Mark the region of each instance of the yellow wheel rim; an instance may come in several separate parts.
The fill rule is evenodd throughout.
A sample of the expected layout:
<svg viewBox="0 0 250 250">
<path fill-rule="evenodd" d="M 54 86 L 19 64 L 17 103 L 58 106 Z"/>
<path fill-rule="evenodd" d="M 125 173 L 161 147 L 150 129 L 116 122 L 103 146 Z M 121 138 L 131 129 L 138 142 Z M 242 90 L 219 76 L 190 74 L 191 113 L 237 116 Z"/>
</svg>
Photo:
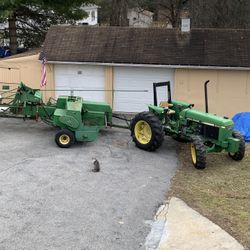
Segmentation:
<svg viewBox="0 0 250 250">
<path fill-rule="evenodd" d="M 147 144 L 151 141 L 152 135 L 152 131 L 150 126 L 146 121 L 142 120 L 136 123 L 134 131 L 135 132 L 135 136 L 138 142 L 145 145 L 146 144 Z"/>
<path fill-rule="evenodd" d="M 191 145 L 191 155 L 193 164 L 196 164 L 197 162 L 196 148 L 195 147 L 193 143 Z"/>
<path fill-rule="evenodd" d="M 64 134 L 63 134 L 59 137 L 59 141 L 62 145 L 66 145 L 69 144 L 70 140 L 70 137 L 68 135 Z"/>
</svg>

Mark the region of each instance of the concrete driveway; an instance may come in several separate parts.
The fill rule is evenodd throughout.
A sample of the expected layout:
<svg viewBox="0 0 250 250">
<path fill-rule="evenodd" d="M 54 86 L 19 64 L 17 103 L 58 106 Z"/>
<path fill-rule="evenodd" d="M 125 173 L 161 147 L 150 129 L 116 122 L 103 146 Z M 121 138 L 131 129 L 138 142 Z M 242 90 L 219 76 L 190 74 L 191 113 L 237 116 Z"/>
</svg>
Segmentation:
<svg viewBox="0 0 250 250">
<path fill-rule="evenodd" d="M 54 142 L 55 129 L 41 123 L 11 119 L 0 119 L 0 250 L 24 249 L 26 250 L 43 249 L 106 250 L 125 250 L 144 249 L 145 240 L 150 230 L 150 223 L 158 207 L 164 200 L 170 184 L 170 179 L 174 175 L 177 163 L 175 147 L 175 142 L 168 137 L 159 151 L 155 153 L 150 153 L 137 149 L 131 140 L 129 131 L 118 129 L 107 129 L 103 131 L 96 142 L 76 145 L 69 149 L 59 149 Z M 101 173 L 91 173 L 92 157 L 96 157 L 101 162 Z"/>
</svg>

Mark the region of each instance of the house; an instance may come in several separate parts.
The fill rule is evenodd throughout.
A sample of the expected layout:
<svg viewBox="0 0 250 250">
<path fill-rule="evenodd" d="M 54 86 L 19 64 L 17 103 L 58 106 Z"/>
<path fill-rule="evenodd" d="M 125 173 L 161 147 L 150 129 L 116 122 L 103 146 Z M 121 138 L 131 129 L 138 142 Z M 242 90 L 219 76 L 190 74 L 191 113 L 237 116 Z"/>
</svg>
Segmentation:
<svg viewBox="0 0 250 250">
<path fill-rule="evenodd" d="M 92 4 L 84 6 L 81 8 L 87 13 L 87 17 L 83 19 L 76 22 L 77 25 L 97 25 L 98 23 L 98 10 L 99 6 Z"/>
<path fill-rule="evenodd" d="M 33 50 L 12 56 L 0 60 L 0 93 L 6 92 L 10 90 L 16 89 L 18 85 L 21 81 L 28 85 L 29 87 L 38 89 L 40 88 L 41 70 L 41 62 L 38 60 L 40 52 L 40 49 L 33 49 Z M 50 97 L 54 97 L 54 92 L 49 90 L 51 90 L 54 88 L 54 77 L 52 68 L 48 66 L 47 69 L 47 85 L 43 89 L 43 96 L 44 101 L 48 101 Z M 6 94 L 5 97 L 11 94 Z"/>
<path fill-rule="evenodd" d="M 129 26 L 136 27 L 149 27 L 152 25 L 153 21 L 153 17 L 154 13 L 151 12 L 146 10 L 143 10 L 139 8 L 132 8 L 134 9 L 129 9 L 128 14 Z"/>
<path fill-rule="evenodd" d="M 250 30 L 193 29 L 189 32 L 182 32 L 176 29 L 152 28 L 106 27 L 66 27 L 54 26 L 49 30 L 44 43 L 43 51 L 47 58 L 50 67 L 54 73 L 54 84 L 57 96 L 61 94 L 61 90 L 69 89 L 80 90 L 73 92 L 88 100 L 105 101 L 109 102 L 115 111 L 134 112 L 142 111 L 147 109 L 146 104 L 153 103 L 152 83 L 159 81 L 170 81 L 172 85 L 174 98 L 194 103 L 198 109 L 204 110 L 204 95 L 203 84 L 208 78 L 211 82 L 209 86 L 209 102 L 210 112 L 222 115 L 231 116 L 239 111 L 250 111 Z M 165 90 L 161 90 L 159 99 L 164 99 L 166 94 Z"/>
</svg>

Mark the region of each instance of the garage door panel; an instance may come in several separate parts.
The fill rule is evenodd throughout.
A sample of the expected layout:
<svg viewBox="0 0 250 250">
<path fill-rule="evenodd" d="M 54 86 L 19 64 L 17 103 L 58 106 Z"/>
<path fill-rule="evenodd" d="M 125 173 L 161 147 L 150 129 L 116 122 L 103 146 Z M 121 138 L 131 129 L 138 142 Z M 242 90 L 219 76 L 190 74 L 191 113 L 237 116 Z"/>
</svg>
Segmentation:
<svg viewBox="0 0 250 250">
<path fill-rule="evenodd" d="M 82 96 L 85 100 L 98 101 L 104 101 L 105 99 L 104 85 L 105 73 L 105 68 L 102 66 L 77 65 L 76 65 L 55 65 L 55 74 L 56 94 L 57 96 L 62 95 L 69 95 L 73 89 L 74 96 Z M 61 91 L 63 90 L 69 90 L 67 91 Z"/>
<path fill-rule="evenodd" d="M 116 90 L 114 94 L 114 111 L 131 112 L 138 112 L 147 110 L 147 104 L 153 104 L 153 82 L 162 82 L 169 81 L 173 83 L 174 74 L 174 70 L 166 69 L 159 69 L 136 67 L 115 67 L 114 72 L 114 89 Z M 158 97 L 158 101 L 165 100 L 167 99 L 167 87 L 162 87 L 157 89 Z M 142 92 L 119 92 L 119 90 L 123 90 L 136 91 L 138 90 Z"/>
<path fill-rule="evenodd" d="M 61 75 L 65 75 L 80 74 L 84 76 L 90 76 L 90 78 L 94 74 L 98 76 L 103 76 L 104 72 L 104 68 L 103 66 L 99 66 L 81 65 L 60 65 L 56 64 L 55 67 L 56 72 L 57 72 Z"/>
</svg>

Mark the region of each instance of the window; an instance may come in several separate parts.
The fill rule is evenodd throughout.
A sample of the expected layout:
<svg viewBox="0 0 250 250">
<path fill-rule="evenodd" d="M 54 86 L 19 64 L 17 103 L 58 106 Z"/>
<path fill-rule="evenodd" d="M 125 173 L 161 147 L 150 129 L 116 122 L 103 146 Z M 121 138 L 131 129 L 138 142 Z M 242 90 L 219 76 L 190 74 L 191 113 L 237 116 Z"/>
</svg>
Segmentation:
<svg viewBox="0 0 250 250">
<path fill-rule="evenodd" d="M 92 11 L 91 14 L 91 21 L 95 21 L 95 17 L 96 17 L 95 11 Z"/>
</svg>

